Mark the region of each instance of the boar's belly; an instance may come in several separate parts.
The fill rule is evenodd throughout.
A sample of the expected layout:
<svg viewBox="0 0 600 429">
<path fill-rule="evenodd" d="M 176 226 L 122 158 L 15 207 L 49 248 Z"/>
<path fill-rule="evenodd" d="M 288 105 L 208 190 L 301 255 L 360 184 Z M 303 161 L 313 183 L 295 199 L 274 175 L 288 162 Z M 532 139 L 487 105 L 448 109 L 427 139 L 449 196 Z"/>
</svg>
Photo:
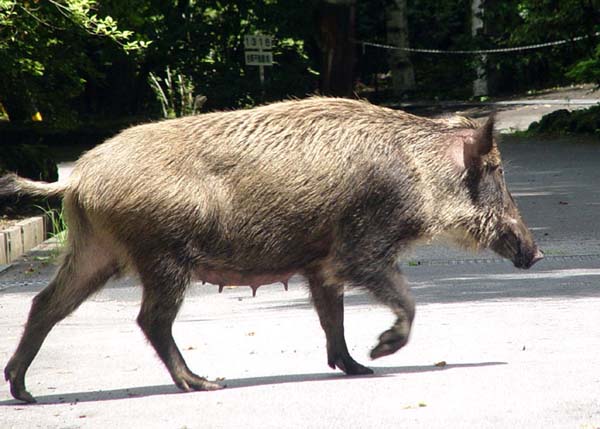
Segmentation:
<svg viewBox="0 0 600 429">
<path fill-rule="evenodd" d="M 258 286 L 280 282 L 287 282 L 297 272 L 293 271 L 280 272 L 258 273 L 252 273 L 229 270 L 208 270 L 199 268 L 195 270 L 194 277 L 200 280 L 217 285 L 240 286 Z"/>
</svg>

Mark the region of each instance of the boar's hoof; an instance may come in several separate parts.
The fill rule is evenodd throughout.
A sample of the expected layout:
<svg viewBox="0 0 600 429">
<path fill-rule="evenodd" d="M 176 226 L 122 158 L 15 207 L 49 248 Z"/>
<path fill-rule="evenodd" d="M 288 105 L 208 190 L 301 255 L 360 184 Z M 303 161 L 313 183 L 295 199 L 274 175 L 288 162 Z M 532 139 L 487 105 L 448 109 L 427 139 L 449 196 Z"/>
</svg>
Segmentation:
<svg viewBox="0 0 600 429">
<path fill-rule="evenodd" d="M 18 388 L 15 386 L 11 385 L 11 389 L 10 390 L 13 397 L 18 400 L 24 401 L 24 402 L 32 404 L 37 402 L 35 398 L 28 392 L 23 388 L 23 389 Z"/>
<path fill-rule="evenodd" d="M 176 385 L 182 390 L 187 392 L 194 391 L 209 391 L 222 389 L 225 387 L 219 384 L 209 381 L 205 378 L 194 375 L 190 375 L 181 380 L 176 381 Z"/>
<path fill-rule="evenodd" d="M 401 333 L 393 328 L 384 332 L 379 338 L 379 342 L 377 346 L 371 350 L 370 356 L 372 359 L 376 359 L 385 356 L 389 355 L 394 353 L 402 347 L 408 342 L 408 335 Z"/>
<path fill-rule="evenodd" d="M 18 396 L 13 394 L 14 397 L 27 403 L 32 404 L 37 403 L 37 401 L 30 393 L 25 390 L 22 390 Z"/>
<path fill-rule="evenodd" d="M 373 374 L 373 371 L 369 368 L 362 365 L 355 361 L 348 352 L 345 344 L 337 350 L 328 343 L 328 365 L 333 369 L 338 368 L 348 375 L 362 375 Z"/>
<path fill-rule="evenodd" d="M 366 375 L 373 374 L 373 370 L 360 364 L 352 359 L 352 358 L 344 360 L 340 358 L 334 362 L 332 368 L 338 368 L 348 375 Z"/>
<path fill-rule="evenodd" d="M 15 399 L 23 401 L 27 403 L 35 403 L 37 402 L 33 396 L 26 390 L 24 380 L 24 374 L 22 375 L 17 374 L 17 370 L 12 367 L 16 366 L 11 361 L 7 366 L 4 373 L 6 382 L 7 380 L 10 384 L 10 390 L 12 395 Z"/>
</svg>

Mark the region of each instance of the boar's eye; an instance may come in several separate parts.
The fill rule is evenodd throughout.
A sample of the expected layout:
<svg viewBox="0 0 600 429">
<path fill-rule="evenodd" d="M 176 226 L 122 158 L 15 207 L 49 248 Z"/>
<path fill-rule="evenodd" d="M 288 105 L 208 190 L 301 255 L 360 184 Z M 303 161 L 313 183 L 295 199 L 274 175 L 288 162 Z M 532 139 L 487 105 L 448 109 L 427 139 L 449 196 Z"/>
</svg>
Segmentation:
<svg viewBox="0 0 600 429">
<path fill-rule="evenodd" d="M 503 174 L 503 170 L 501 166 L 502 165 L 496 164 L 497 165 L 489 164 L 485 166 L 487 167 L 486 168 L 487 172 L 492 173 L 497 173 L 502 176 Z"/>
</svg>

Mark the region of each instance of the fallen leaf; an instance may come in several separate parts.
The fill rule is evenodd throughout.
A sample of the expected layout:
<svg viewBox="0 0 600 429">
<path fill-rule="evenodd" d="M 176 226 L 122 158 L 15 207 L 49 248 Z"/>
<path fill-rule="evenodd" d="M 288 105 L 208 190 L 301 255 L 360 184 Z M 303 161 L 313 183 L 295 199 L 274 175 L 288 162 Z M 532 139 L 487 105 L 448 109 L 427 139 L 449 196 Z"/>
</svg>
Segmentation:
<svg viewBox="0 0 600 429">
<path fill-rule="evenodd" d="M 427 404 L 423 402 L 420 402 L 416 405 L 408 405 L 403 407 L 402 409 L 406 410 L 411 409 L 415 409 L 423 407 L 427 407 Z"/>
</svg>

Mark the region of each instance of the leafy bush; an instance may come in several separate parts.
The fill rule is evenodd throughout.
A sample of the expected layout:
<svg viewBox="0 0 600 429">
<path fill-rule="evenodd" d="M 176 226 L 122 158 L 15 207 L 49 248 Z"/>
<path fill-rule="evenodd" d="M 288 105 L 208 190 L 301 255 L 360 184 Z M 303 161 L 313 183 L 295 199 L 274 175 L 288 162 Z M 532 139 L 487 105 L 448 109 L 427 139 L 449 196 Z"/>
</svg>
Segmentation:
<svg viewBox="0 0 600 429">
<path fill-rule="evenodd" d="M 528 132 L 539 134 L 591 134 L 600 135 L 600 104 L 587 109 L 571 111 L 564 109 L 556 111 L 542 117 L 541 121 L 532 123 L 528 129 Z"/>
</svg>

